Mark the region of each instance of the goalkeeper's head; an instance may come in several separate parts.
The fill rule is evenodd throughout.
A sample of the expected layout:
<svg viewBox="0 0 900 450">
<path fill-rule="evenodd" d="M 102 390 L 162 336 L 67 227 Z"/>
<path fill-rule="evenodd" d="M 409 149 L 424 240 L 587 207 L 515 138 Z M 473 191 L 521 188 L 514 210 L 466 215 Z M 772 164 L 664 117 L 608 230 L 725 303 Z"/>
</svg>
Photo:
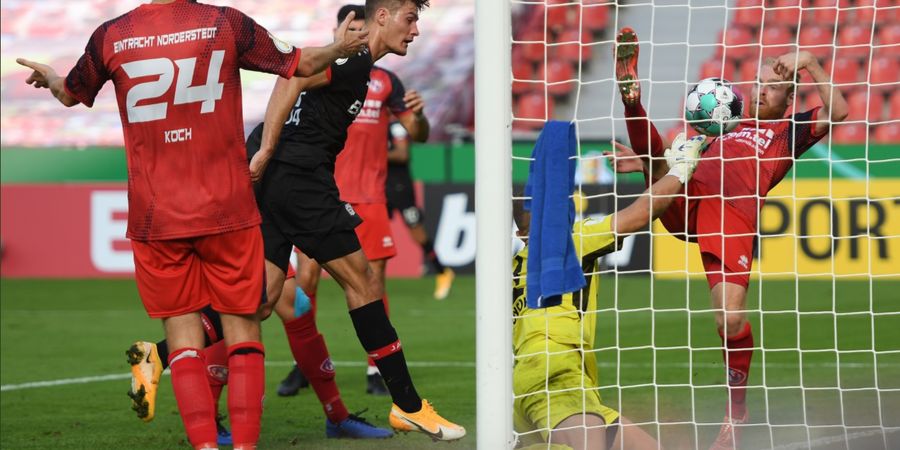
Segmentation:
<svg viewBox="0 0 900 450">
<path fill-rule="evenodd" d="M 517 230 L 516 234 L 520 237 L 527 237 L 529 232 L 531 213 L 525 209 L 525 200 L 513 200 L 513 217 Z"/>
<path fill-rule="evenodd" d="M 795 86 L 793 80 L 786 80 L 774 71 L 775 58 L 766 58 L 762 64 L 757 83 L 753 90 L 748 112 L 750 118 L 757 118 L 763 120 L 778 120 L 784 118 L 794 99 L 794 90 Z"/>
</svg>

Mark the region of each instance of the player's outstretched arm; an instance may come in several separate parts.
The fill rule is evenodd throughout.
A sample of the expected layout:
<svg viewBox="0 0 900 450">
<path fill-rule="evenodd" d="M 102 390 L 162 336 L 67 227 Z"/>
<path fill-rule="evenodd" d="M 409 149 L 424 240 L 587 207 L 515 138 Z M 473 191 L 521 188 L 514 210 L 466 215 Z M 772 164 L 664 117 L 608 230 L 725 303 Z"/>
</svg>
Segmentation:
<svg viewBox="0 0 900 450">
<path fill-rule="evenodd" d="M 699 156 L 706 145 L 704 136 L 697 136 L 684 141 L 682 132 L 673 143 L 673 148 L 666 150 L 665 154 L 669 172 L 658 181 L 654 183 L 632 204 L 613 215 L 611 228 L 620 236 L 629 234 L 643 229 L 653 220 L 663 213 L 671 204 L 692 175 L 699 161 Z"/>
<path fill-rule="evenodd" d="M 36 88 L 48 88 L 54 97 L 67 107 L 73 106 L 80 103 L 66 92 L 64 87 L 65 79 L 57 74 L 53 68 L 45 64 L 35 62 L 22 58 L 16 58 L 17 63 L 33 70 L 33 73 L 25 80 L 26 84 L 32 85 Z"/>
<path fill-rule="evenodd" d="M 339 58 L 347 58 L 360 52 L 368 43 L 368 30 L 364 29 L 356 31 L 347 29 L 355 17 L 355 13 L 351 11 L 339 26 L 335 34 L 335 41 L 330 45 L 323 47 L 313 47 L 301 49 L 301 56 L 295 74 L 297 76 L 308 77 L 323 71 L 332 63 Z"/>
<path fill-rule="evenodd" d="M 787 53 L 777 58 L 772 70 L 785 79 L 793 81 L 797 70 L 806 70 L 816 84 L 818 93 L 824 105 L 821 111 L 820 118 L 828 117 L 831 123 L 837 123 L 845 120 L 849 112 L 849 107 L 840 89 L 832 89 L 831 80 L 814 56 L 809 51 L 801 51 L 797 53 Z M 828 131 L 830 125 L 828 121 L 819 121 L 814 124 L 814 135 L 820 135 Z"/>
<path fill-rule="evenodd" d="M 397 118 L 407 131 L 413 141 L 419 142 L 423 142 L 427 141 L 430 131 L 430 125 L 427 118 L 424 114 L 424 101 L 420 94 L 415 90 L 408 90 L 403 98 L 406 108 L 413 114 L 404 114 Z"/>
<path fill-rule="evenodd" d="M 328 84 L 328 77 L 324 72 L 320 72 L 312 77 L 295 77 L 290 80 L 278 77 L 268 103 L 265 116 L 260 149 L 252 158 L 250 162 L 251 181 L 256 182 L 260 180 L 268 163 L 275 151 L 283 127 L 301 92 Z"/>
</svg>

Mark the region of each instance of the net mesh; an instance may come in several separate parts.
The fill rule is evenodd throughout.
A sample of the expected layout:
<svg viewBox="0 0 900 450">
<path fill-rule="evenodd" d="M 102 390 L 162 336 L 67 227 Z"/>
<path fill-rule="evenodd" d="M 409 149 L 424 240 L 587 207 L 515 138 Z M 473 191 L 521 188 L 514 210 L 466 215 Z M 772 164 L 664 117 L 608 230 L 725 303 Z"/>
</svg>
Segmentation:
<svg viewBox="0 0 900 450">
<path fill-rule="evenodd" d="M 611 139 L 631 145 L 616 81 L 614 52 L 616 31 L 625 26 L 633 28 L 639 38 L 642 104 L 667 143 L 679 132 L 695 133 L 684 121 L 685 96 L 698 80 L 714 76 L 730 80 L 745 99 L 745 116 L 767 59 L 798 51 L 810 52 L 831 81 L 817 83 L 807 70 L 800 70 L 787 116 L 821 107 L 823 94 L 846 98 L 848 117 L 828 123 L 827 134 L 798 158 L 784 157 L 794 166 L 770 192 L 754 191 L 752 201 L 766 199 L 752 227 L 753 251 L 746 261 L 751 277 L 743 309 L 753 331 L 752 358 L 746 390 L 747 420 L 726 433 L 743 448 L 900 448 L 900 202 L 900 159 L 895 152 L 900 140 L 900 5 L 879 0 L 601 1 L 510 1 L 512 20 L 513 138 L 532 143 L 546 119 L 573 120 L 579 140 L 575 203 L 579 218 L 601 218 L 632 203 L 645 188 L 642 173 L 616 173 L 612 167 L 625 161 L 609 155 Z M 717 440 L 734 398 L 716 325 L 716 312 L 698 245 L 684 243 L 658 221 L 624 240 L 621 250 L 603 257 L 601 266 L 588 272 L 599 276 L 597 303 L 583 302 L 576 319 L 583 344 L 568 347 L 556 345 L 560 319 L 572 314 L 552 308 L 539 313 L 552 340 L 515 354 L 514 415 L 520 444 L 545 442 L 551 430 L 561 440 L 565 430 L 576 431 L 576 444 L 596 441 L 582 424 L 561 421 L 575 412 L 602 415 L 603 410 L 590 405 L 595 394 L 666 448 L 708 448 Z M 513 146 L 514 183 L 524 181 L 530 161 L 530 146 Z M 620 448 L 634 448 L 640 438 L 632 426 L 619 429 Z M 812 126 L 813 117 L 787 122 L 793 144 L 804 126 Z M 721 168 L 720 188 L 726 192 L 735 175 Z M 565 381 L 572 370 L 589 374 Z M 516 323 L 528 313 L 514 307 Z M 525 200 L 518 185 L 514 203 Z M 757 156 L 744 156 L 761 170 Z M 591 365 L 598 366 L 596 378 L 590 377 Z M 527 375 L 542 370 L 537 382 Z M 525 278 L 514 270 L 514 283 Z"/>
</svg>

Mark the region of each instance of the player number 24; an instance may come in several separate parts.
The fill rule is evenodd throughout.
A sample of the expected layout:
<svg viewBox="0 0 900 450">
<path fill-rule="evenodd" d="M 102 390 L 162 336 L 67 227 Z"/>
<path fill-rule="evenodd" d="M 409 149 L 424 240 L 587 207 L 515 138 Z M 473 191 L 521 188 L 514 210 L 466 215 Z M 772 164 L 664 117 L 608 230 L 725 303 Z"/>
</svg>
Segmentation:
<svg viewBox="0 0 900 450">
<path fill-rule="evenodd" d="M 174 101 L 175 105 L 201 102 L 201 114 L 209 113 L 215 111 L 215 102 L 222 97 L 223 83 L 219 82 L 219 76 L 224 57 L 224 50 L 212 51 L 209 64 L 206 83 L 200 86 L 191 86 L 196 64 L 196 57 L 173 60 L 166 58 L 156 58 L 130 62 L 121 66 L 130 78 L 158 76 L 157 80 L 140 83 L 134 86 L 127 92 L 126 105 L 129 123 L 148 122 L 167 118 L 168 101 L 138 105 L 141 101 L 160 97 L 168 91 L 175 76 L 175 65 L 178 69 Z"/>
</svg>

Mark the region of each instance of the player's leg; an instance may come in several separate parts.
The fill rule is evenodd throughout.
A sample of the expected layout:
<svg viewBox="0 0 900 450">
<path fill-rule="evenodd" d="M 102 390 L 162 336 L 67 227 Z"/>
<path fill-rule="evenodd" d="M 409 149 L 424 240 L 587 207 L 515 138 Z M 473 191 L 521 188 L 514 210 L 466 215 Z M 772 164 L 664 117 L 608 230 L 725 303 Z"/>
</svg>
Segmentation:
<svg viewBox="0 0 900 450">
<path fill-rule="evenodd" d="M 382 376 L 373 358 L 370 356 L 367 357 L 366 384 L 366 393 L 371 395 L 382 396 L 386 396 L 390 394 L 385 384 Z M 387 259 L 369 260 L 372 275 L 380 289 L 385 311 L 388 316 L 390 311 L 388 298 L 385 289 L 385 275 Z M 377 292 L 373 295 L 378 295 Z"/>
<path fill-rule="evenodd" d="M 638 60 L 639 50 L 638 39 L 634 30 L 628 27 L 623 27 L 616 38 L 615 56 L 616 64 L 616 76 L 622 101 L 625 107 L 626 126 L 633 151 L 640 156 L 649 156 L 653 158 L 642 158 L 645 166 L 645 180 L 651 174 L 654 182 L 666 174 L 668 170 L 663 159 L 655 159 L 661 157 L 665 149 L 663 141 L 657 129 L 649 119 L 641 103 L 640 81 L 638 75 Z"/>
<path fill-rule="evenodd" d="M 658 450 L 663 448 L 657 440 L 639 426 L 634 424 L 627 418 L 620 416 L 618 424 L 613 427 L 606 428 L 606 441 L 609 449 L 615 449 Z"/>
<path fill-rule="evenodd" d="M 171 381 L 181 417 L 189 440 L 195 448 L 212 448 L 216 446 L 215 408 L 201 349 L 204 343 L 204 335 L 199 311 L 210 303 L 210 297 L 203 287 L 201 260 L 196 251 L 194 239 L 166 241 L 132 241 L 135 263 L 135 278 L 139 293 L 146 310 L 151 317 L 163 319 L 168 345 L 168 361 L 171 372 Z M 151 355 L 133 355 L 146 357 Z"/>
<path fill-rule="evenodd" d="M 294 283 L 296 287 L 293 297 L 294 304 L 290 304 L 279 301 L 277 308 L 282 308 L 278 313 L 284 324 L 309 310 L 315 313 L 316 303 L 316 293 L 321 272 L 321 267 L 314 261 L 301 252 L 295 249 L 298 271 L 293 267 L 289 268 L 287 279 L 294 278 Z M 309 382 L 296 363 L 287 375 L 279 384 L 277 391 L 278 396 L 294 396 L 301 389 L 309 386 Z M 289 342 L 292 337 L 288 334 Z"/>
<path fill-rule="evenodd" d="M 379 289 L 365 256 L 360 249 L 343 256 L 331 259 L 321 258 L 323 266 L 344 289 L 351 318 L 358 337 L 363 347 L 375 361 L 390 392 L 394 404 L 390 414 L 390 422 L 393 428 L 399 431 L 416 431 L 425 433 L 437 440 L 453 440 L 462 438 L 465 434 L 465 428 L 448 421 L 436 413 L 428 401 L 421 398 L 414 387 L 398 336 L 386 313 L 381 299 L 374 295 Z M 340 240 L 355 239 L 355 234 L 349 233 Z"/>
<path fill-rule="evenodd" d="M 228 360 L 228 407 L 235 448 L 255 448 L 259 436 L 265 380 L 264 356 L 266 351 L 261 343 L 259 309 L 265 302 L 264 248 L 262 233 L 257 226 L 246 229 L 200 238 L 195 245 L 202 261 L 203 287 L 211 301 L 213 309 L 220 313 Z"/>
<path fill-rule="evenodd" d="M 594 448 L 603 449 L 608 448 L 606 444 L 606 430 L 603 418 L 595 414 L 586 413 L 588 414 L 579 414 L 570 416 L 558 424 L 550 432 L 549 443 L 554 444 L 566 445 L 574 450 L 586 450 L 590 448 Z"/>
</svg>

